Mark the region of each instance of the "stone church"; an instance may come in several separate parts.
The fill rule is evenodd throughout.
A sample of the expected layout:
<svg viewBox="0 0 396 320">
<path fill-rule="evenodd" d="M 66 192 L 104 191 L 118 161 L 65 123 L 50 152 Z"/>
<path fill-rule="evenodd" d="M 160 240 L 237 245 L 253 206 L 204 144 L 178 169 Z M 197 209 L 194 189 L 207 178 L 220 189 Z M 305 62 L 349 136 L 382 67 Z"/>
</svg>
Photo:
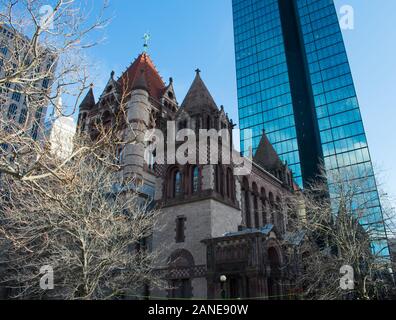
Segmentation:
<svg viewBox="0 0 396 320">
<path fill-rule="evenodd" d="M 235 299 L 239 298 L 286 299 L 295 291 L 294 282 L 298 269 L 299 259 L 296 253 L 303 236 L 293 232 L 293 227 L 290 222 L 290 215 L 301 215 L 296 212 L 288 212 L 284 207 L 285 199 L 297 192 L 292 173 L 286 164 L 281 161 L 264 133 L 258 151 L 248 159 L 252 168 L 248 175 L 235 175 L 235 165 L 232 161 L 225 163 L 220 160 L 216 163 L 169 163 L 156 164 L 156 151 L 147 153 L 147 143 L 142 139 L 147 130 L 155 128 L 167 133 L 167 123 L 172 120 L 179 130 L 188 129 L 197 132 L 202 129 L 229 130 L 231 139 L 225 147 L 233 150 L 232 131 L 235 126 L 222 107 L 218 107 L 202 79 L 199 69 L 186 96 L 180 105 L 177 101 L 172 77 L 167 85 L 160 76 L 149 55 L 143 52 L 119 78 L 115 80 L 113 71 L 101 96 L 96 100 L 91 87 L 81 105 L 78 126 L 80 131 L 95 136 L 95 124 L 114 125 L 118 102 L 126 96 L 126 131 L 131 130 L 137 142 L 124 147 L 119 153 L 125 175 L 134 175 L 142 187 L 138 190 L 161 210 L 160 218 L 150 240 L 150 247 L 159 253 L 157 264 L 158 271 L 168 284 L 168 289 L 150 287 L 146 292 L 153 298 L 187 298 L 210 299 L 220 298 Z M 210 157 L 211 150 L 197 150 L 199 156 Z M 131 132 L 124 132 L 124 136 L 130 136 Z"/>
</svg>

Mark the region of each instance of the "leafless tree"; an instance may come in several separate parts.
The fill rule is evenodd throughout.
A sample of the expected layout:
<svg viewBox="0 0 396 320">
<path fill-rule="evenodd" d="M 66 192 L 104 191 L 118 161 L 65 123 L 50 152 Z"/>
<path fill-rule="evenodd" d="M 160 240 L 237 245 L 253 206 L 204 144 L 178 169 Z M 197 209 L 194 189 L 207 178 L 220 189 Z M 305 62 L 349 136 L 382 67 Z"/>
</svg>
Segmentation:
<svg viewBox="0 0 396 320">
<path fill-rule="evenodd" d="M 141 294 L 140 289 L 147 283 L 160 284 L 153 270 L 154 252 L 150 251 L 145 240 L 149 237 L 157 219 L 158 211 L 150 207 L 151 203 L 140 195 L 133 178 L 127 179 L 120 173 L 121 167 L 114 164 L 113 150 L 109 152 L 103 151 L 100 159 L 89 151 L 74 156 L 61 171 L 40 181 L 21 180 L 11 176 L 6 176 L 2 183 L 0 210 L 0 242 L 8 246 L 1 258 L 0 263 L 3 267 L 2 284 L 11 289 L 11 295 L 16 298 L 87 299 L 111 299 Z M 40 286 L 40 269 L 44 266 L 50 266 L 54 271 L 54 290 L 44 291 Z"/>
<path fill-rule="evenodd" d="M 0 55 L 0 105 L 4 106 L 0 120 L 0 175 L 10 175 L 22 180 L 37 180 L 45 178 L 50 174 L 57 172 L 59 168 L 52 168 L 52 172 L 45 170 L 48 162 L 52 157 L 46 148 L 46 140 L 43 134 L 47 107 L 59 108 L 55 101 L 62 95 L 66 104 L 62 110 L 57 110 L 60 115 L 75 115 L 78 106 L 92 79 L 92 64 L 87 57 L 87 50 L 100 43 L 103 39 L 102 31 L 109 21 L 106 15 L 107 4 L 105 0 L 102 5 L 98 3 L 70 0 L 0 0 L 0 47 L 3 51 Z M 6 114 L 5 110 L 13 103 L 13 94 L 17 94 L 20 105 L 21 116 L 17 120 L 14 113 Z"/>
<path fill-rule="evenodd" d="M 1 37 L 0 48 L 7 48 L 0 53 L 0 104 L 8 106 L 11 102 L 13 93 L 17 93 L 26 112 L 24 121 L 18 121 L 13 114 L 0 116 L 0 243 L 2 284 L 10 289 L 10 294 L 16 298 L 97 299 L 108 299 L 136 294 L 144 284 L 158 282 L 153 270 L 152 261 L 154 254 L 146 246 L 145 242 L 155 224 L 157 213 L 139 191 L 140 181 L 125 173 L 122 161 L 118 157 L 120 148 L 141 138 L 128 122 L 126 107 L 130 92 L 127 81 L 119 86 L 111 99 L 101 102 L 111 111 L 112 119 L 110 126 L 102 121 L 92 121 L 86 131 L 77 134 L 70 156 L 63 158 L 56 157 L 52 152 L 46 136 L 32 136 L 32 129 L 44 132 L 43 123 L 47 106 L 52 105 L 59 115 L 74 115 L 92 79 L 92 65 L 86 58 L 87 50 L 98 44 L 102 39 L 101 31 L 109 21 L 105 14 L 107 7 L 106 0 L 100 5 L 95 1 L 56 0 L 51 1 L 35 0 L 0 0 L 0 30 L 7 36 Z M 40 286 L 40 269 L 44 265 L 54 269 L 55 289 L 44 291 Z M 62 110 L 56 102 L 61 95 L 66 105 Z"/>
<path fill-rule="evenodd" d="M 306 240 L 300 245 L 299 252 L 302 262 L 302 266 L 296 276 L 296 285 L 302 289 L 302 298 L 326 300 L 339 299 L 380 299 L 389 297 L 394 284 L 390 268 L 391 264 L 389 260 L 386 233 L 384 228 L 391 219 L 392 210 L 385 207 L 379 212 L 379 197 L 377 192 L 366 192 L 373 189 L 373 175 L 364 175 L 357 178 L 356 173 L 351 170 L 344 170 L 335 172 L 329 172 L 310 187 L 295 196 L 287 199 L 288 207 L 287 214 L 289 218 L 294 216 L 294 221 L 288 222 L 292 227 L 292 232 L 303 232 Z M 291 212 L 299 212 L 299 215 L 292 215 Z"/>
</svg>

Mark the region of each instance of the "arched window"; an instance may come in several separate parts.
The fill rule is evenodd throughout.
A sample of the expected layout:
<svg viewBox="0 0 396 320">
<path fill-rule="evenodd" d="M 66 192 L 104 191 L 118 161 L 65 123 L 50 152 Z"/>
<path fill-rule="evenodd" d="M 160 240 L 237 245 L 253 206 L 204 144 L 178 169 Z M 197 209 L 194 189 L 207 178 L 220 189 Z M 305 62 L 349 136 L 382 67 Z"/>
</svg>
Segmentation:
<svg viewBox="0 0 396 320">
<path fill-rule="evenodd" d="M 263 224 L 264 226 L 268 224 L 267 211 L 266 205 L 266 201 L 264 199 L 262 202 L 262 214 Z"/>
<path fill-rule="evenodd" d="M 247 228 L 251 228 L 251 217 L 250 208 L 249 183 L 245 176 L 245 178 L 243 180 L 243 184 L 244 202 L 244 208 L 246 220 L 246 226 Z"/>
<path fill-rule="evenodd" d="M 278 195 L 276 198 L 276 203 L 275 203 L 277 222 L 277 226 L 280 232 L 283 232 L 284 230 L 284 222 L 282 208 L 282 201 L 280 197 Z"/>
<path fill-rule="evenodd" d="M 269 207 L 271 214 L 271 222 L 274 226 L 275 224 L 275 205 L 274 196 L 272 192 L 270 192 L 269 195 Z"/>
<path fill-rule="evenodd" d="M 281 286 L 280 288 L 279 280 L 281 276 L 281 264 L 279 255 L 276 249 L 271 247 L 268 251 L 268 256 L 269 264 L 271 272 L 268 283 L 268 294 L 270 298 L 270 299 L 274 299 L 273 297 L 280 295 L 281 291 Z"/>
<path fill-rule="evenodd" d="M 180 298 L 187 299 L 192 298 L 192 288 L 191 279 L 185 276 L 180 278 L 176 278 L 171 280 L 169 284 L 170 286 L 169 297 L 174 298 Z M 175 269 L 188 270 L 195 265 L 194 259 L 191 253 L 185 250 L 181 249 L 182 250 L 177 250 L 170 256 L 168 265 L 170 269 Z"/>
<path fill-rule="evenodd" d="M 105 128 L 109 128 L 111 126 L 112 118 L 111 120 L 111 115 L 109 111 L 105 111 L 102 115 L 102 123 Z"/>
<path fill-rule="evenodd" d="M 260 226 L 259 218 L 258 205 L 258 191 L 257 184 L 255 183 L 253 183 L 253 198 L 254 214 L 255 228 L 259 228 Z"/>
<path fill-rule="evenodd" d="M 269 203 L 272 208 L 275 204 L 274 197 L 274 196 L 272 192 L 270 192 L 269 195 Z"/>
<path fill-rule="evenodd" d="M 192 190 L 193 194 L 197 193 L 199 190 L 199 168 L 196 166 L 195 166 L 192 171 Z"/>
<path fill-rule="evenodd" d="M 219 169 L 218 171 L 219 175 L 218 180 L 219 178 L 219 191 L 222 196 L 224 196 L 224 172 L 222 167 L 220 166 L 219 165 Z"/>
<path fill-rule="evenodd" d="M 217 191 L 220 195 L 224 196 L 224 179 L 225 181 L 224 173 L 223 169 L 221 165 L 217 165 L 215 168 L 215 183 L 216 193 Z"/>
<path fill-rule="evenodd" d="M 267 204 L 266 206 L 267 201 L 266 192 L 264 187 L 262 187 L 260 193 L 262 205 L 262 218 L 263 224 L 264 226 L 268 224 L 269 222 L 267 216 Z"/>
<path fill-rule="evenodd" d="M 233 176 L 231 168 L 228 168 L 227 171 L 226 183 L 227 185 L 227 197 L 232 200 L 234 200 L 234 186 L 233 188 L 234 183 Z"/>
<path fill-rule="evenodd" d="M 182 193 L 182 174 L 178 171 L 177 170 L 174 174 L 174 185 L 174 196 L 177 197 L 181 195 Z"/>
</svg>

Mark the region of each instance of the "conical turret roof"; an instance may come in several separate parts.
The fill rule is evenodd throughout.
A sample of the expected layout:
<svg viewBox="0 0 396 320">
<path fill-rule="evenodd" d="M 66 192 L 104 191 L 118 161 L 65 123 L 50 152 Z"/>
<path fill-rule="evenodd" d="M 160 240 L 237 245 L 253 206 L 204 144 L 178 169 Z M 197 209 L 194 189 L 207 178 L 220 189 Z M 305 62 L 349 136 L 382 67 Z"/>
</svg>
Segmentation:
<svg viewBox="0 0 396 320">
<path fill-rule="evenodd" d="M 254 156 L 253 161 L 265 169 L 270 171 L 276 169 L 277 169 L 283 166 L 283 164 L 273 146 L 270 142 L 265 132 L 263 132 L 263 135 L 255 155 Z"/>
<path fill-rule="evenodd" d="M 92 86 L 91 86 L 85 97 L 80 105 L 80 110 L 84 109 L 87 110 L 92 108 L 96 104 L 95 100 Z"/>
<path fill-rule="evenodd" d="M 209 111 L 218 111 L 218 108 L 214 100 L 202 79 L 200 76 L 200 70 L 196 70 L 196 76 L 182 104 L 181 108 L 190 113 L 198 113 L 205 109 Z"/>
</svg>

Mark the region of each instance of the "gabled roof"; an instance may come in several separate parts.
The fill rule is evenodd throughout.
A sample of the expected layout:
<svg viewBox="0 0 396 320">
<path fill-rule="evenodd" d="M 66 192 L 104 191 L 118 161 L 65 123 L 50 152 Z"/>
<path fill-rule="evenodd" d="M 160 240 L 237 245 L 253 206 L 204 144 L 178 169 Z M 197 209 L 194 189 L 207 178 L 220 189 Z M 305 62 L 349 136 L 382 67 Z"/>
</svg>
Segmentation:
<svg viewBox="0 0 396 320">
<path fill-rule="evenodd" d="M 138 57 L 132 64 L 123 74 L 118 81 L 121 86 L 121 89 L 125 91 L 124 93 L 128 93 L 138 85 L 141 87 L 142 83 L 142 72 L 144 73 L 144 77 L 149 95 L 154 98 L 158 100 L 162 97 L 163 92 L 166 87 L 164 82 L 160 76 L 154 64 L 147 53 L 141 53 Z"/>
<path fill-rule="evenodd" d="M 198 69 L 196 72 L 196 76 L 182 104 L 181 108 L 190 113 L 200 113 L 204 109 L 211 111 L 218 111 L 218 108 L 214 100 L 206 86 L 202 80 L 200 76 L 200 72 Z"/>
<path fill-rule="evenodd" d="M 80 110 L 84 109 L 87 110 L 91 109 L 96 104 L 93 91 L 92 86 L 91 86 L 87 94 L 80 105 Z"/>
<path fill-rule="evenodd" d="M 267 135 L 263 131 L 263 135 L 258 148 L 256 154 L 254 155 L 253 162 L 259 165 L 266 170 L 272 171 L 271 170 L 279 168 L 283 166 L 283 164 L 279 157 L 277 153 L 268 139 Z"/>
<path fill-rule="evenodd" d="M 172 98 L 168 96 L 168 99 L 173 100 L 177 105 L 177 100 L 173 84 L 173 80 L 172 76 L 169 80 L 169 83 L 165 88 L 163 92 L 163 95 L 166 95 L 167 93 L 171 93 L 173 97 Z"/>
<path fill-rule="evenodd" d="M 120 93 L 120 86 L 118 82 L 114 80 L 114 71 L 112 71 L 109 79 L 106 85 L 100 98 L 100 99 L 105 96 L 109 94 L 109 93 L 116 94 Z"/>
</svg>

